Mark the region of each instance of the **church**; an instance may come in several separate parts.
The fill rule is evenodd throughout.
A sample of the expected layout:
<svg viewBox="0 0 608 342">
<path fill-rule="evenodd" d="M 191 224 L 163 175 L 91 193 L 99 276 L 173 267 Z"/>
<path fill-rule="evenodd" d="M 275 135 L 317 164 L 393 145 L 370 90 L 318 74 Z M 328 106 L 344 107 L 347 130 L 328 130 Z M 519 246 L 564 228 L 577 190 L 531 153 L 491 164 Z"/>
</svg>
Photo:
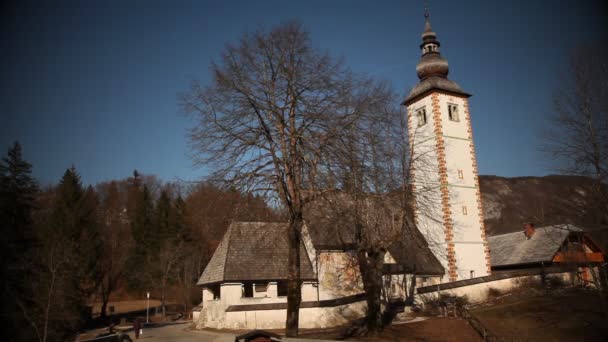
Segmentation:
<svg viewBox="0 0 608 342">
<path fill-rule="evenodd" d="M 426 12 L 421 46 L 421 57 L 415 69 L 420 80 L 401 104 L 406 107 L 410 147 L 413 155 L 412 180 L 415 204 L 413 219 L 415 228 L 406 239 L 398 239 L 386 249 L 383 268 L 383 295 L 386 303 L 396 300 L 402 301 L 408 296 L 412 283 L 420 295 L 427 296 L 440 289 L 482 301 L 488 289 L 487 281 L 497 288 L 513 287 L 513 281 L 506 275 L 493 275 L 492 259 L 503 269 L 517 269 L 525 258 L 507 259 L 503 255 L 507 250 L 537 251 L 550 234 L 540 233 L 531 239 L 518 233 L 506 238 L 493 238 L 492 242 L 501 255 L 492 255 L 485 229 L 468 98 L 472 96 L 448 77 L 449 70 L 448 61 L 440 54 L 440 44 L 430 22 L 429 16 Z M 193 311 L 193 321 L 197 328 L 259 329 L 285 328 L 287 307 L 287 223 L 253 222 L 232 222 L 197 283 L 202 289 L 202 303 Z M 322 328 L 340 326 L 365 315 L 366 305 L 361 278 L 356 264 L 353 227 L 344 216 L 336 216 L 326 209 L 333 206 L 313 202 L 304 212 L 300 253 L 302 303 L 300 307 L 300 328 Z M 561 233 L 559 243 L 549 248 L 543 248 L 545 254 L 533 260 L 539 265 L 561 262 L 554 258 L 571 235 Z M 600 260 L 596 248 L 588 251 Z M 345 200 L 338 197 L 330 200 Z"/>
</svg>

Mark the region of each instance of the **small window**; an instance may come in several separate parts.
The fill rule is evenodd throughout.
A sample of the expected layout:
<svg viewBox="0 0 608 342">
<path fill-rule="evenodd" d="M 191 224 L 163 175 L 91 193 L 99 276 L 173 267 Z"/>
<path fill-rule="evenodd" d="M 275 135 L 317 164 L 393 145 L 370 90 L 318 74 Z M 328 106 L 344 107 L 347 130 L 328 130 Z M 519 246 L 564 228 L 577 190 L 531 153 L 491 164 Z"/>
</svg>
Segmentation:
<svg viewBox="0 0 608 342">
<path fill-rule="evenodd" d="M 280 296 L 287 296 L 287 281 L 279 281 L 277 284 L 277 295 Z"/>
<path fill-rule="evenodd" d="M 448 111 L 449 119 L 452 121 L 459 121 L 459 119 L 458 106 L 455 104 L 448 103 Z"/>
<path fill-rule="evenodd" d="M 459 179 L 463 179 L 464 178 L 463 171 L 464 170 L 458 170 L 458 177 Z"/>
<path fill-rule="evenodd" d="M 418 127 L 425 125 L 427 122 L 426 109 L 424 108 L 422 108 L 416 111 L 416 115 L 418 123 Z"/>
<path fill-rule="evenodd" d="M 212 285 L 208 287 L 208 290 L 212 293 L 214 301 L 215 300 L 217 300 L 221 298 L 221 288 L 219 284 L 215 284 L 217 285 Z"/>
<path fill-rule="evenodd" d="M 475 271 L 474 270 L 470 270 L 470 278 L 474 278 L 475 276 Z"/>
<path fill-rule="evenodd" d="M 467 215 L 468 213 L 467 208 L 466 206 L 462 206 L 462 211 L 463 215 Z"/>
<path fill-rule="evenodd" d="M 254 297 L 253 296 L 253 283 L 244 283 L 243 292 L 243 297 L 248 298 Z"/>
<path fill-rule="evenodd" d="M 267 292 L 268 283 L 255 283 L 254 288 L 255 286 L 255 292 Z"/>
</svg>

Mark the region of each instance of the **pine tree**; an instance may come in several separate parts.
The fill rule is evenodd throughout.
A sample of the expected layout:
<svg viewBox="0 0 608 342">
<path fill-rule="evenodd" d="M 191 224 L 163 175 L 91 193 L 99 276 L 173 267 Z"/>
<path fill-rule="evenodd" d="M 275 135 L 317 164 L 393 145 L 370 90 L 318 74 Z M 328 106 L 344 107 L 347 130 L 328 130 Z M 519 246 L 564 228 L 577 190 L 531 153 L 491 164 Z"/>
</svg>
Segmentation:
<svg viewBox="0 0 608 342">
<path fill-rule="evenodd" d="M 41 341 L 64 339 L 73 334 L 85 318 L 86 307 L 85 302 L 95 285 L 96 262 L 99 250 L 97 244 L 97 198 L 92 188 L 84 189 L 75 167 L 67 169 L 55 191 L 55 196 L 50 214 L 39 221 L 38 234 L 41 244 L 37 251 L 41 266 L 38 276 L 33 280 L 37 293 L 37 305 L 32 308 L 32 317 L 36 317 L 37 325 Z"/>
<path fill-rule="evenodd" d="M 131 216 L 131 231 L 134 245 L 128 260 L 128 274 L 127 278 L 129 287 L 135 290 L 144 290 L 152 284 L 154 278 L 150 271 L 150 267 L 153 263 L 151 250 L 159 243 L 154 238 L 153 227 L 154 209 L 153 200 L 146 184 L 140 190 L 139 185 L 140 184 L 137 172 L 134 178 L 132 193 L 133 203 L 133 213 Z"/>
<path fill-rule="evenodd" d="M 38 192 L 38 184 L 31 174 L 32 170 L 32 165 L 23 159 L 21 145 L 16 141 L 0 163 L 0 260 L 1 264 L 0 275 L 3 284 L 2 289 L 2 299 L 0 303 L 0 336 L 2 340 L 27 340 L 35 337 L 29 333 L 28 324 L 23 309 L 29 305 L 33 292 L 29 282 L 25 280 L 30 278 L 34 261 L 30 256 L 30 251 L 35 245 L 31 215 L 36 206 L 35 199 Z"/>
</svg>

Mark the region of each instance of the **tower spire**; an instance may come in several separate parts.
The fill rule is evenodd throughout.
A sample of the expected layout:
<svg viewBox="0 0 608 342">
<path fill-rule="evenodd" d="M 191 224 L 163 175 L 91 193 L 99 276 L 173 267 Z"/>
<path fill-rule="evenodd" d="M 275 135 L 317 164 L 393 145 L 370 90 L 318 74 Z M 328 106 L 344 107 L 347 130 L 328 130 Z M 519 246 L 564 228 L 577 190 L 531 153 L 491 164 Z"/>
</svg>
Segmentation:
<svg viewBox="0 0 608 342">
<path fill-rule="evenodd" d="M 422 41 L 420 45 L 421 53 L 421 57 L 416 67 L 416 72 L 421 82 L 409 93 L 404 102 L 406 105 L 425 93 L 433 89 L 439 89 L 450 93 L 463 95 L 468 97 L 470 95 L 466 93 L 454 82 L 448 79 L 449 70 L 448 61 L 440 54 L 440 43 L 437 38 L 437 34 L 433 30 L 430 20 L 430 14 L 428 0 L 424 0 L 424 20 L 425 18 L 424 28 L 421 37 Z"/>
<path fill-rule="evenodd" d="M 430 21 L 430 16 L 428 6 L 428 2 L 425 2 L 425 7 L 424 14 L 425 20 L 424 29 L 421 36 L 422 42 L 420 46 L 422 54 L 421 59 L 417 66 L 417 71 L 418 77 L 422 80 L 434 76 L 438 76 L 444 78 L 448 76 L 449 69 L 447 61 L 441 56 L 439 48 L 440 44 L 435 33 L 432 28 Z"/>
</svg>

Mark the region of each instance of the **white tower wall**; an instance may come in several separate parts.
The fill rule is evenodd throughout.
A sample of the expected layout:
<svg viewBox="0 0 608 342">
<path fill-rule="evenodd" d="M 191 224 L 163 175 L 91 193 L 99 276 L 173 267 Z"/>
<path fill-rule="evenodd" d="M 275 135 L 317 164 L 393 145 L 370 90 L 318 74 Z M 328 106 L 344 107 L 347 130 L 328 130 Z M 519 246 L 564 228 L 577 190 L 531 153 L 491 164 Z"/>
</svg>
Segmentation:
<svg viewBox="0 0 608 342">
<path fill-rule="evenodd" d="M 410 143 L 413 153 L 413 161 L 412 174 L 416 204 L 416 222 L 420 230 L 425 236 L 431 248 L 444 267 L 450 281 L 488 275 L 490 271 L 489 252 L 487 245 L 479 187 L 475 151 L 473 141 L 467 97 L 452 95 L 438 91 L 431 91 L 425 96 L 408 105 L 408 123 L 410 135 Z M 418 126 L 417 110 L 426 108 L 427 123 L 422 126 Z M 457 121 L 450 120 L 448 112 L 448 104 L 456 105 L 458 117 Z"/>
</svg>

